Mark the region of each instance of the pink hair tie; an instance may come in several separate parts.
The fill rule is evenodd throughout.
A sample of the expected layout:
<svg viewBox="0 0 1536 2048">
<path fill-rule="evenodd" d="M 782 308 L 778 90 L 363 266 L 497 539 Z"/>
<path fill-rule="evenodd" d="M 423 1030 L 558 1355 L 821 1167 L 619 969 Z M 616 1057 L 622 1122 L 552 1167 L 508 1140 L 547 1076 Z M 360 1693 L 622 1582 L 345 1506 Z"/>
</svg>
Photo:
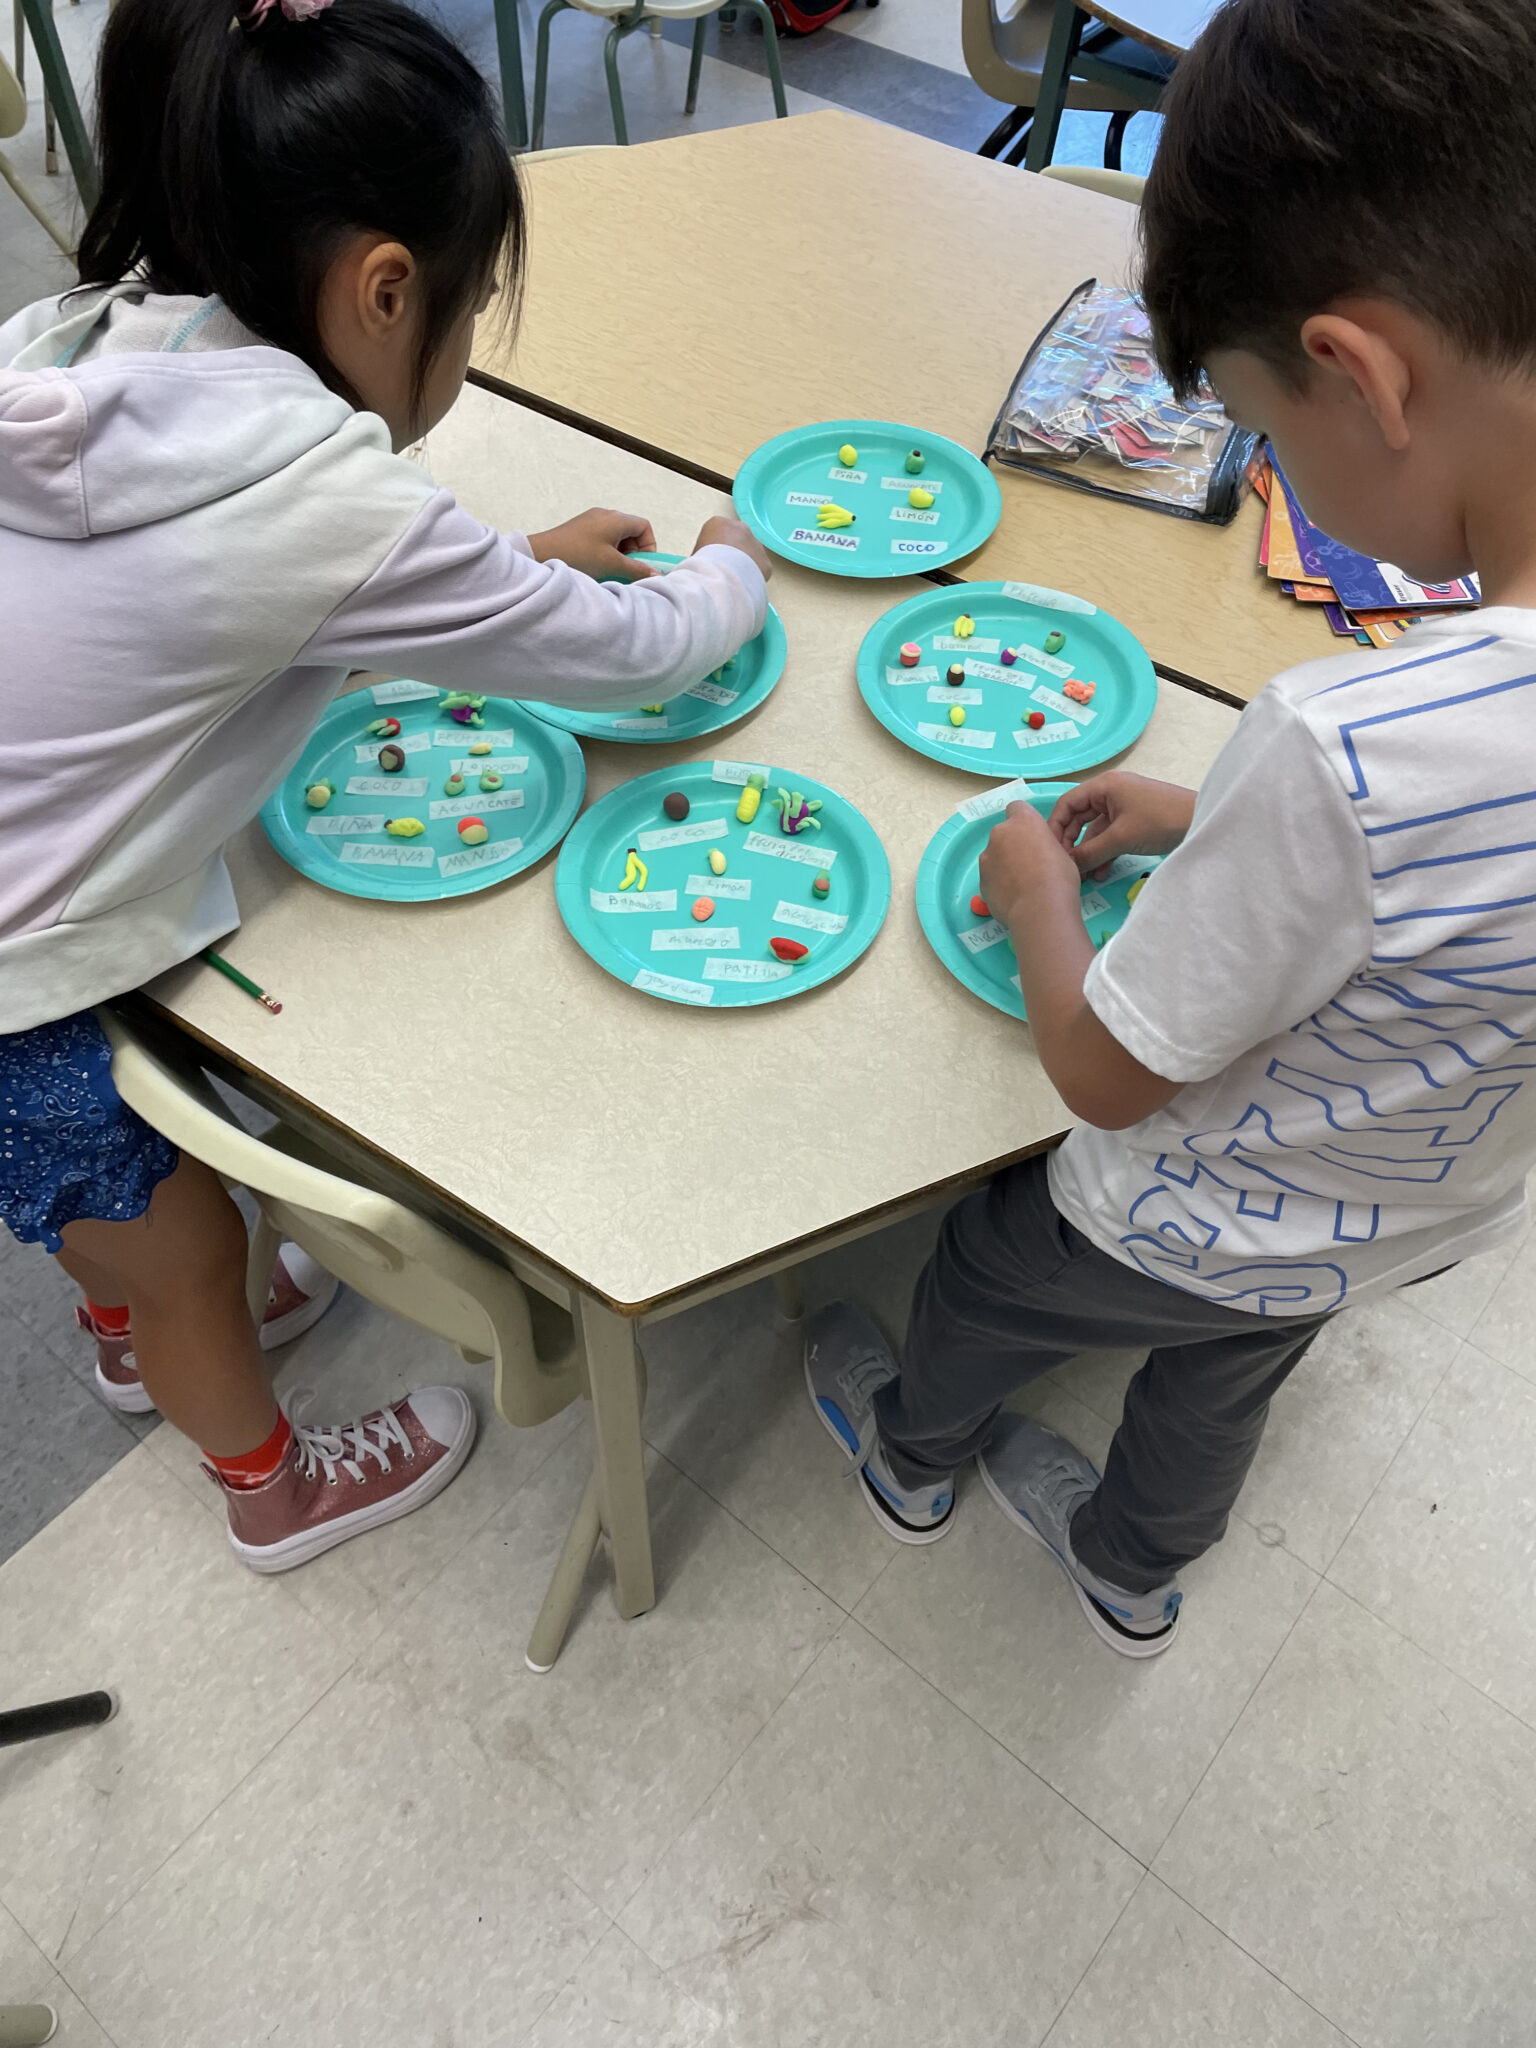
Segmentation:
<svg viewBox="0 0 1536 2048">
<path fill-rule="evenodd" d="M 283 17 L 295 22 L 313 19 L 333 4 L 333 0 L 254 0 L 246 19 L 248 27 L 254 28 L 260 25 L 275 6 L 280 4 Z"/>
</svg>

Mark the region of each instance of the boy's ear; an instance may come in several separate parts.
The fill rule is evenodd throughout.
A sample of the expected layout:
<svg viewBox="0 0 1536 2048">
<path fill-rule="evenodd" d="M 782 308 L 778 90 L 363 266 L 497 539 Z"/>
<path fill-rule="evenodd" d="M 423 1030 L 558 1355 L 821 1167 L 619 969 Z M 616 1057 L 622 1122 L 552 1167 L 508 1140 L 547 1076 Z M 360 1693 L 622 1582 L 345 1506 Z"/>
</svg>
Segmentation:
<svg viewBox="0 0 1536 2048">
<path fill-rule="evenodd" d="M 1300 341 L 1315 371 L 1335 381 L 1334 396 L 1349 397 L 1350 389 L 1369 412 L 1392 452 L 1405 451 L 1411 439 L 1406 412 L 1413 379 L 1409 363 L 1384 331 L 1340 314 L 1326 313 L 1308 317 L 1300 331 Z"/>
</svg>

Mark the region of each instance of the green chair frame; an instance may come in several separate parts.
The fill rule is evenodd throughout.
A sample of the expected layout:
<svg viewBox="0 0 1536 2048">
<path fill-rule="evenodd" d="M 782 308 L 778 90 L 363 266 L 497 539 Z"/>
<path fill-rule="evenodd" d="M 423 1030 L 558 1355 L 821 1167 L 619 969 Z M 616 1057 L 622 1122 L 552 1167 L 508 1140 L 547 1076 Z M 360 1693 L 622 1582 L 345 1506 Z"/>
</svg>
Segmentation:
<svg viewBox="0 0 1536 2048">
<path fill-rule="evenodd" d="M 83 207 L 89 212 L 100 193 L 96 161 L 53 20 L 52 0 L 20 0 L 21 11 L 37 54 L 45 91 L 52 106 Z"/>
<path fill-rule="evenodd" d="M 604 61 L 616 143 L 627 146 L 629 139 L 618 67 L 618 53 L 623 40 L 650 20 L 646 0 L 636 0 L 628 12 L 616 16 L 604 42 Z M 542 148 L 548 85 L 550 29 L 554 17 L 563 11 L 577 11 L 574 0 L 548 0 L 538 19 L 531 145 L 534 150 Z M 735 0 L 736 7 L 745 6 L 757 14 L 763 26 L 766 59 L 777 118 L 788 118 L 775 25 L 767 0 Z M 685 114 L 695 113 L 703 58 L 708 14 L 700 14 L 694 21 Z M 515 5 L 515 0 L 499 0 L 499 4 Z"/>
</svg>

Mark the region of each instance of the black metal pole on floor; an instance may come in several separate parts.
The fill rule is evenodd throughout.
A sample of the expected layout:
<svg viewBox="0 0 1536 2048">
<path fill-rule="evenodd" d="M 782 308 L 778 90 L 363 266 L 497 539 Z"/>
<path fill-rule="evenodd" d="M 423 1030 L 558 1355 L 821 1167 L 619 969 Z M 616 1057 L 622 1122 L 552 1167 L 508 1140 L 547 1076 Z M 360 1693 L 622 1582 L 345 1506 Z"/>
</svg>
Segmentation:
<svg viewBox="0 0 1536 2048">
<path fill-rule="evenodd" d="M 116 1700 L 109 1691 L 97 1691 L 17 1709 L 0 1712 L 0 1748 L 72 1729 L 107 1722 L 116 1710 Z"/>
</svg>

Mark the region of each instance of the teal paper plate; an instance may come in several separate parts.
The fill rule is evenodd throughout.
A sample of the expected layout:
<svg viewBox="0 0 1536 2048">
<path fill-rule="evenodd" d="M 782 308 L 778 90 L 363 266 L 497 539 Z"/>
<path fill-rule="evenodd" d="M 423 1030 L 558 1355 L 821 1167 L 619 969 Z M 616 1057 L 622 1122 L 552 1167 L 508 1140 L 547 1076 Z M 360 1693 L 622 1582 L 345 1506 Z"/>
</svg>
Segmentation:
<svg viewBox="0 0 1536 2048">
<path fill-rule="evenodd" d="M 530 867 L 559 843 L 581 808 L 586 768 L 576 740 L 535 718 L 513 715 L 516 707 L 507 699 L 486 697 L 482 728 L 460 727 L 438 710 L 440 691 L 420 683 L 399 680 L 352 692 L 336 699 L 307 742 L 299 763 L 261 810 L 261 822 L 275 850 L 307 877 L 340 893 L 389 901 L 431 901 L 485 889 Z M 398 717 L 407 758 L 401 773 L 384 777 L 369 758 L 382 743 L 365 731 L 369 722 L 385 716 Z M 481 817 L 491 835 L 480 847 L 466 848 L 458 837 L 457 822 L 465 814 Z M 418 817 L 427 829 L 416 839 L 396 839 L 383 830 L 388 817 Z M 321 812 L 308 808 L 305 791 L 321 776 L 333 781 L 337 792 Z M 457 799 L 445 798 L 442 787 L 456 760 L 464 763 L 467 791 Z M 504 780 L 500 792 L 481 793 L 476 786 L 483 767 L 494 767 Z M 468 748 L 480 739 L 492 743 L 490 757 L 470 757 Z"/>
<path fill-rule="evenodd" d="M 596 963 L 622 982 L 665 1000 L 719 1009 L 777 1002 L 823 984 L 851 965 L 873 941 L 890 902 L 890 864 L 872 827 L 844 797 L 802 773 L 762 763 L 718 761 L 681 764 L 623 783 L 586 811 L 565 842 L 555 872 L 556 901 L 569 932 Z M 780 787 L 820 802 L 821 829 L 783 836 L 772 800 Z M 735 814 L 750 772 L 767 778 L 758 813 L 749 824 Z M 771 934 L 806 944 L 810 952 L 793 966 L 776 960 L 767 944 Z M 689 817 L 676 823 L 663 812 L 663 798 L 675 791 L 689 798 Z M 642 884 L 623 889 L 630 848 L 649 869 Z M 691 916 L 693 901 L 707 893 L 717 908 L 702 924 Z M 831 875 L 828 895 L 815 895 L 812 880 L 823 868 Z M 716 877 L 707 863 L 712 848 L 726 856 L 726 871 Z"/>
<path fill-rule="evenodd" d="M 691 742 L 729 726 L 757 708 L 768 697 L 783 672 L 787 649 L 785 630 L 777 612 L 770 606 L 764 630 L 740 649 L 734 661 L 668 702 L 660 714 L 648 714 L 639 706 L 615 712 L 584 711 L 528 699 L 516 706 L 572 734 L 622 743 L 641 744 Z M 677 564 L 682 556 L 640 552 L 635 560 L 665 565 Z"/>
<path fill-rule="evenodd" d="M 1010 937 L 1000 922 L 972 911 L 971 901 L 980 891 L 978 862 L 994 824 L 1011 801 L 1026 801 L 1045 818 L 1073 785 L 1011 782 L 961 804 L 932 837 L 921 858 L 916 883 L 916 904 L 922 929 L 938 959 L 967 989 L 995 1008 L 1022 1021 L 1025 1017 L 1016 956 Z M 1083 882 L 1082 909 L 1089 933 L 1101 944 L 1122 927 L 1128 912 L 1127 896 L 1139 878 L 1159 865 L 1157 857 L 1123 857 L 1112 864 L 1108 880 Z"/>
<path fill-rule="evenodd" d="M 864 579 L 899 577 L 954 563 L 979 547 L 995 529 L 1002 509 L 998 485 L 986 466 L 958 442 L 908 426 L 872 420 L 841 420 L 797 428 L 765 442 L 748 457 L 734 481 L 733 496 L 737 511 L 765 547 L 785 558 L 817 571 Z M 827 532 L 818 527 L 818 506 L 830 502 L 855 515 L 852 526 Z M 933 493 L 932 508 L 912 509 L 907 496 L 914 486 Z M 920 475 L 909 474 L 904 465 L 912 450 L 921 450 L 925 464 Z M 857 466 L 845 470 L 838 458 L 844 444 L 857 450 Z"/>
<path fill-rule="evenodd" d="M 975 582 L 932 588 L 894 607 L 875 622 L 861 643 L 857 666 L 858 686 L 870 710 L 888 730 L 918 752 L 976 774 L 1043 779 L 1082 773 L 1119 754 L 1141 735 L 1156 705 L 1157 681 L 1149 656 L 1125 626 L 1083 600 L 1019 582 Z M 1092 703 L 1080 707 L 1061 693 L 1068 681 L 1094 683 Z M 921 660 L 911 669 L 900 665 L 901 645 L 917 644 Z M 953 631 L 962 614 L 974 619 L 975 635 L 963 640 Z M 1055 655 L 1044 652 L 1044 640 L 1051 631 L 1063 633 L 1065 643 Z M 957 663 L 966 670 L 964 683 L 951 689 L 946 672 Z M 958 729 L 949 722 L 949 708 L 958 701 L 967 717 Z M 1046 722 L 1037 732 L 1024 721 L 1037 710 Z M 1006 650 L 1018 651 L 1012 666 L 1001 661 Z"/>
</svg>

